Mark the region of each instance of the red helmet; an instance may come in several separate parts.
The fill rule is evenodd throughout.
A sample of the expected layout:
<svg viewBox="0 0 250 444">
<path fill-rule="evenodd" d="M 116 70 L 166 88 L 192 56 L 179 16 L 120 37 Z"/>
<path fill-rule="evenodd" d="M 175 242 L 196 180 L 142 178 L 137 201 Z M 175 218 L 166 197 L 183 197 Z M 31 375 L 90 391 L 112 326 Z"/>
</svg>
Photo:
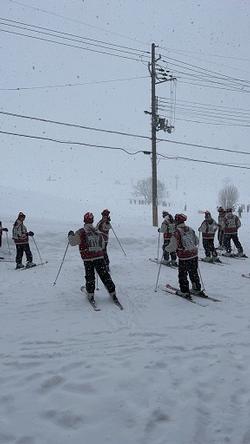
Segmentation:
<svg viewBox="0 0 250 444">
<path fill-rule="evenodd" d="M 93 223 L 94 217 L 94 215 L 90 212 L 88 212 L 84 214 L 84 222 L 87 223 Z"/>
<path fill-rule="evenodd" d="M 101 214 L 103 216 L 109 216 L 110 212 L 108 209 L 104 209 Z"/>
<path fill-rule="evenodd" d="M 176 214 L 175 217 L 175 221 L 177 225 L 182 223 L 186 221 L 187 220 L 187 216 L 183 214 Z"/>
</svg>

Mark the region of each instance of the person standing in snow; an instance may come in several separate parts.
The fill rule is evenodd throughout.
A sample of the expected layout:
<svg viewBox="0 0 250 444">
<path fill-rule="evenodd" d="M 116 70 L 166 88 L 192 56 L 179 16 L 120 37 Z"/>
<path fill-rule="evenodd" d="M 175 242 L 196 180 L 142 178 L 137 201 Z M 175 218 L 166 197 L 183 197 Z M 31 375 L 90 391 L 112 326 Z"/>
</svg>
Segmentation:
<svg viewBox="0 0 250 444">
<path fill-rule="evenodd" d="M 185 224 L 187 216 L 183 214 L 176 214 L 174 219 L 176 228 L 166 249 L 169 253 L 176 251 L 179 260 L 178 265 L 178 277 L 180 290 L 178 290 L 178 294 L 191 300 L 191 293 L 195 295 L 201 295 L 205 297 L 205 293 L 201 290 L 201 286 L 198 271 L 198 245 L 199 241 L 194 230 Z M 189 276 L 192 286 L 190 294 L 188 277 Z"/>
<path fill-rule="evenodd" d="M 159 233 L 163 233 L 163 241 L 164 241 L 162 246 L 163 252 L 163 259 L 165 264 L 168 265 L 178 266 L 176 259 L 177 259 L 176 252 L 172 252 L 170 253 L 166 250 L 166 246 L 168 246 L 173 232 L 174 232 L 175 226 L 174 220 L 172 215 L 166 211 L 161 212 L 164 219 L 163 220 L 161 226 L 158 230 Z M 171 258 L 171 260 L 169 260 L 169 255 Z"/>
<path fill-rule="evenodd" d="M 0 248 L 2 245 L 2 232 L 8 232 L 8 228 L 4 228 L 2 227 L 2 223 L 0 220 Z"/>
<path fill-rule="evenodd" d="M 224 243 L 226 250 L 226 254 L 230 256 L 232 250 L 230 242 L 232 238 L 232 240 L 234 244 L 238 251 L 237 255 L 241 257 L 244 256 L 243 249 L 238 237 L 238 230 L 241 226 L 241 222 L 238 216 L 234 214 L 233 213 L 233 209 L 229 207 L 226 211 L 226 213 L 223 221 L 222 226 L 224 233 Z"/>
<path fill-rule="evenodd" d="M 202 223 L 200 227 L 199 226 L 198 231 L 202 233 L 202 237 L 203 245 L 205 252 L 205 256 L 206 256 L 204 260 L 208 262 L 218 261 L 219 263 L 219 258 L 217 257 L 217 253 L 214 244 L 214 239 L 216 231 L 217 231 L 218 225 L 214 219 L 212 217 L 210 212 L 206 210 L 205 215 L 205 219 Z"/>
<path fill-rule="evenodd" d="M 106 265 L 108 271 L 110 271 L 109 268 L 110 261 L 107 253 L 107 249 L 109 238 L 109 232 L 111 228 L 111 223 L 110 212 L 108 209 L 104 209 L 101 214 L 102 216 L 101 220 L 97 223 L 96 228 L 102 235 L 104 240 L 104 261 Z"/>
<path fill-rule="evenodd" d="M 12 236 L 16 246 L 16 269 L 24 268 L 22 261 L 23 253 L 25 252 L 27 260 L 26 267 L 29 268 L 35 265 L 33 262 L 33 257 L 29 245 L 29 236 L 34 236 L 34 233 L 31 231 L 28 232 L 26 227 L 24 224 L 25 217 L 25 213 L 19 212 L 17 219 L 13 225 Z"/>
<path fill-rule="evenodd" d="M 104 253 L 105 243 L 102 234 L 93 226 L 94 218 L 93 214 L 91 212 L 87 212 L 84 216 L 84 226 L 75 232 L 71 230 L 68 234 L 68 238 L 70 246 L 79 246 L 80 254 L 84 264 L 85 272 L 86 290 L 89 301 L 95 303 L 94 295 L 95 287 L 95 270 L 112 298 L 114 302 L 118 302 L 116 294 L 115 285 L 107 269 L 104 259 Z"/>
</svg>

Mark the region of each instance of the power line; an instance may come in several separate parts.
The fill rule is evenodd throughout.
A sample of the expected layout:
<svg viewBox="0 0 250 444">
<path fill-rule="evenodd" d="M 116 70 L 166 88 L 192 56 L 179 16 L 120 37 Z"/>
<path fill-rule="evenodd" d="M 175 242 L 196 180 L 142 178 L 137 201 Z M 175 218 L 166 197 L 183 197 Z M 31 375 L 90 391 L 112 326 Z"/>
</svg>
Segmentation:
<svg viewBox="0 0 250 444">
<path fill-rule="evenodd" d="M 220 162 L 203 160 L 186 157 L 178 156 L 173 157 L 164 155 L 158 153 L 158 156 L 165 158 L 167 160 L 181 160 L 195 162 L 209 164 L 221 166 L 233 167 L 234 168 L 245 169 L 250 170 L 250 167 L 232 164 L 224 163 Z"/>
<path fill-rule="evenodd" d="M 144 139 L 145 140 L 151 140 L 151 137 L 137 134 L 112 130 L 103 129 L 76 124 L 64 122 L 30 116 L 14 113 L 4 111 L 0 111 L 0 114 L 14 117 L 26 119 L 48 123 L 49 123 L 71 127 L 79 128 L 87 130 L 113 134 L 131 137 Z M 202 148 L 211 150 L 228 152 L 238 154 L 250 155 L 250 152 L 244 151 L 233 150 L 225 148 L 215 147 L 206 145 L 177 141 L 169 139 L 156 138 L 158 142 L 166 142 L 186 146 L 198 148 Z"/>
<path fill-rule="evenodd" d="M 129 151 L 121 147 L 117 147 L 106 145 L 100 145 L 81 142 L 69 141 L 65 141 L 57 139 L 45 137 L 30 135 L 21 133 L 9 132 L 4 131 L 0 130 L 0 134 L 14 136 L 36 140 L 42 140 L 48 142 L 53 142 L 61 144 L 73 145 L 80 146 L 105 149 L 118 150 L 122 151 L 129 155 L 133 156 L 139 154 L 151 154 L 151 151 L 142 150 L 138 150 L 134 152 Z M 163 158 L 170 160 L 181 160 L 202 163 L 210 164 L 214 165 L 231 167 L 235 168 L 244 169 L 250 170 L 250 167 L 233 164 L 202 160 L 187 157 L 177 156 L 167 156 L 163 154 L 157 152 L 157 155 Z"/>
<path fill-rule="evenodd" d="M 124 59 L 140 62 L 141 60 L 139 57 L 135 58 L 123 55 L 121 55 L 104 51 L 95 50 L 90 48 L 85 48 L 81 46 L 60 42 L 54 40 L 42 38 L 43 37 L 32 36 L 28 34 L 20 33 L 17 32 L 0 29 L 0 32 L 4 32 L 10 34 L 19 36 L 26 37 L 50 43 L 54 43 L 61 46 L 70 47 L 83 50 L 84 51 L 88 51 L 101 54 L 108 55 Z"/>
<path fill-rule="evenodd" d="M 42 140 L 50 142 L 55 142 L 61 144 L 74 145 L 81 146 L 98 148 L 115 150 L 119 150 L 124 152 L 129 155 L 136 155 L 140 153 L 144 153 L 144 151 L 143 150 L 139 150 L 134 152 L 131 152 L 125 149 L 126 148 L 112 146 L 104 145 L 100 145 L 81 142 L 71 141 L 65 141 L 57 139 L 46 137 L 31 135 L 24 134 L 20 133 L 8 132 L 0 130 L 0 134 L 16 136 L 26 138 L 38 140 Z"/>
<path fill-rule="evenodd" d="M 17 20 L 13 20 L 6 18 L 0 17 L 1 22 L 0 24 L 7 26 L 29 31 L 52 36 L 60 38 L 67 40 L 74 41 L 90 45 L 97 46 L 116 51 L 117 51 L 135 55 L 136 53 L 143 54 L 149 54 L 149 51 L 140 50 L 138 49 L 103 41 L 104 40 L 99 40 L 74 34 L 56 30 L 49 28 L 18 21 Z"/>
<path fill-rule="evenodd" d="M 18 91 L 25 90 L 42 89 L 61 88 L 68 87 L 72 87 L 89 85 L 118 82 L 136 80 L 149 78 L 149 76 L 138 76 L 136 77 L 125 78 L 115 79 L 105 80 L 93 81 L 81 83 L 69 83 L 53 85 L 46 85 L 34 86 L 26 87 L 6 88 L 0 88 L 0 91 Z"/>
<path fill-rule="evenodd" d="M 245 83 L 250 84 L 250 80 L 241 79 L 234 77 L 229 76 L 215 71 L 210 70 L 206 68 L 200 67 L 196 65 L 188 63 L 184 61 L 173 58 L 167 56 L 166 59 L 168 60 L 161 60 L 164 62 L 178 66 L 180 65 L 176 64 L 178 65 L 172 63 L 171 60 L 175 62 L 181 63 L 181 67 L 183 64 L 185 68 L 189 70 L 199 72 L 200 74 L 203 73 L 214 77 L 234 82 L 241 82 Z"/>
<path fill-rule="evenodd" d="M 41 12 L 54 16 L 73 22 L 85 25 L 86 26 L 95 29 L 103 31 L 103 32 L 119 36 L 120 37 L 143 44 L 148 46 L 150 44 L 143 41 L 141 41 L 135 38 L 130 37 L 126 35 L 112 31 L 93 25 L 91 25 L 87 23 L 80 20 L 67 17 L 61 14 L 54 13 L 54 12 L 43 9 L 28 5 L 24 3 L 14 0 L 8 0 L 11 2 L 25 7 L 31 9 Z"/>
</svg>

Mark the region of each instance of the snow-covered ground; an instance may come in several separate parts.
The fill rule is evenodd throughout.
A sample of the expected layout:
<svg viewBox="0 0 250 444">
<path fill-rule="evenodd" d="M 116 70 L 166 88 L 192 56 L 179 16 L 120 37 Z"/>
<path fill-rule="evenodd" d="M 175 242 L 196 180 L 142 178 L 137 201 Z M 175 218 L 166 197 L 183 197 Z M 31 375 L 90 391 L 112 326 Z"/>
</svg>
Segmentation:
<svg viewBox="0 0 250 444">
<path fill-rule="evenodd" d="M 241 273 L 250 271 L 249 260 L 224 259 L 229 265 L 217 266 L 201 263 L 200 268 L 207 293 L 222 299 L 221 303 L 208 302 L 204 308 L 158 290 L 154 291 L 158 266 L 147 259 L 156 255 L 158 232 L 145 223 L 134 223 L 124 220 L 119 225 L 113 221 L 114 228 L 127 254 L 123 255 L 112 233 L 109 247 L 112 275 L 117 287 L 117 294 L 125 308 L 122 312 L 113 305 L 101 283 L 95 297 L 102 311 L 94 312 L 80 291 L 83 280 L 83 268 L 77 248 L 70 248 L 56 286 L 53 285 L 67 242 L 66 235 L 69 229 L 76 229 L 80 224 L 37 221 L 31 224 L 27 219 L 27 227 L 33 230 L 43 259 L 47 259 L 49 264 L 26 271 L 15 271 L 13 262 L 0 263 L 1 286 L 0 294 L 1 329 L 0 346 L 0 443 L 31 444 L 126 444 L 130 443 L 147 444 L 249 444 L 250 440 L 250 347 L 249 292 L 250 280 L 241 277 Z M 250 244 L 248 235 L 249 219 L 245 213 L 240 234 L 246 253 L 250 253 Z M 177 272 L 162 266 L 160 284 L 177 283 Z M 38 261 L 35 244 L 30 240 L 35 261 Z M 9 257 L 5 242 L 0 254 Z M 198 215 L 193 224 L 197 226 L 202 216 Z M 11 245 L 13 259 L 15 247 Z"/>
</svg>

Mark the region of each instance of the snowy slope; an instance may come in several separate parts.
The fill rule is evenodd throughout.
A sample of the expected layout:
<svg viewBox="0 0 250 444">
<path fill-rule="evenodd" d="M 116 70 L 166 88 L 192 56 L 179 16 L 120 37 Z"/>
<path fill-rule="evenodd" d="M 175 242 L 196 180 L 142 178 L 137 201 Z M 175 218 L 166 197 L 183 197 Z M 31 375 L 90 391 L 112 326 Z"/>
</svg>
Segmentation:
<svg viewBox="0 0 250 444">
<path fill-rule="evenodd" d="M 66 246 L 66 232 L 72 227 L 71 223 L 47 223 L 43 221 L 28 226 L 36 232 L 36 239 L 43 258 L 49 261 L 48 265 L 27 271 L 15 271 L 13 263 L 0 263 L 1 286 L 0 292 L 1 329 L 0 346 L 0 443 L 31 444 L 128 443 L 149 444 L 201 444 L 220 443 L 246 444 L 250 442 L 249 414 L 250 410 L 249 281 L 240 277 L 242 272 L 249 272 L 248 260 L 224 260 L 229 264 L 222 267 L 201 263 L 200 268 L 207 291 L 222 300 L 221 304 L 210 302 L 203 308 L 154 289 L 158 267 L 147 259 L 157 253 L 157 231 L 144 223 L 134 225 L 131 220 L 113 226 L 128 254 L 125 258 L 112 234 L 110 244 L 111 273 L 117 286 L 117 293 L 125 308 L 122 313 L 113 305 L 100 282 L 95 296 L 102 312 L 94 313 L 79 289 L 83 281 L 83 269 L 77 248 L 70 248 L 56 286 L 52 286 Z M 177 283 L 177 271 L 161 267 L 160 285 L 168 282 Z M 240 235 L 248 253 L 250 248 L 246 232 L 249 221 L 245 214 Z M 0 253 L 8 256 L 5 241 Z M 31 247 L 37 262 L 35 246 L 31 241 Z"/>
</svg>

